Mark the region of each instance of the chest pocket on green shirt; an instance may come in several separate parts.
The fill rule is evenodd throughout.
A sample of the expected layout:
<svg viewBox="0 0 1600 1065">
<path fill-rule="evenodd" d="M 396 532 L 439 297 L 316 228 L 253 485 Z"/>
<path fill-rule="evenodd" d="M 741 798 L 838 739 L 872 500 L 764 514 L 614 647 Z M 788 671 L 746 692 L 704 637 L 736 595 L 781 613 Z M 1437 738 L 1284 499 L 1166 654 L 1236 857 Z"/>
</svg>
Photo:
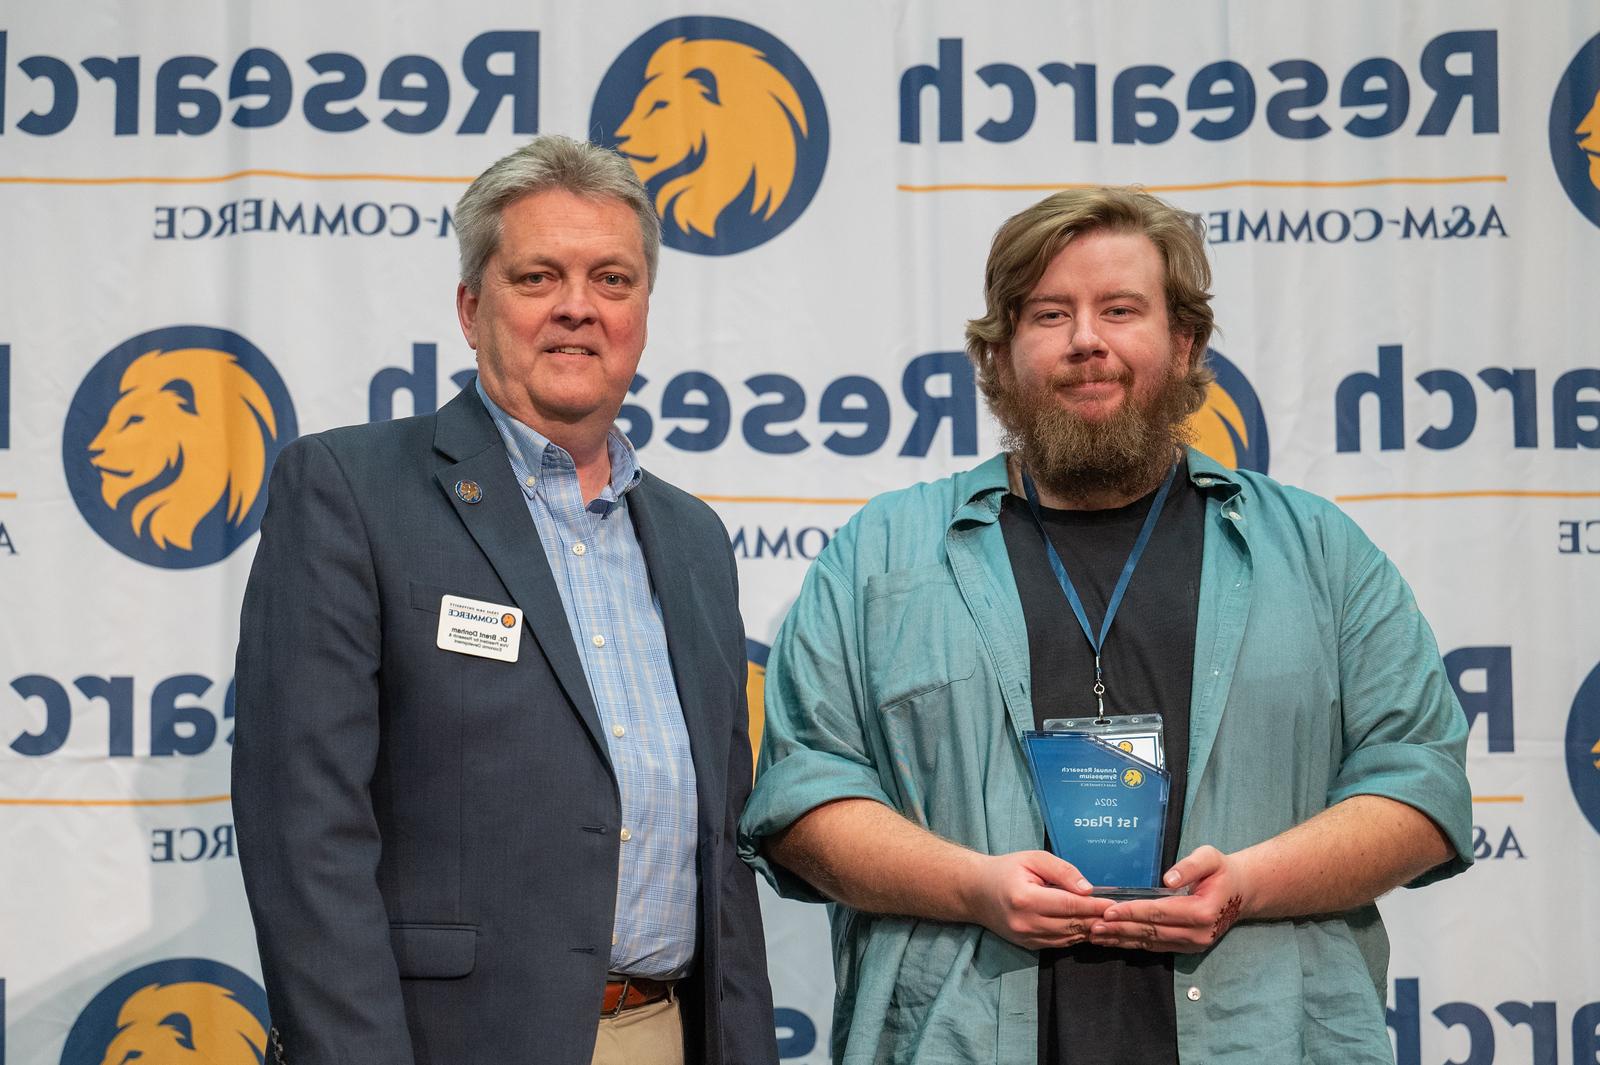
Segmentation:
<svg viewBox="0 0 1600 1065">
<path fill-rule="evenodd" d="M 882 712 L 971 676 L 976 668 L 975 642 L 978 637 L 975 625 L 944 565 L 934 565 L 870 576 L 866 584 L 864 617 L 867 678 L 874 705 Z"/>
<path fill-rule="evenodd" d="M 990 744 L 982 700 L 972 689 L 993 684 L 978 678 L 980 633 L 945 566 L 937 565 L 873 575 L 866 584 L 863 613 L 866 681 L 874 713 L 871 726 L 885 755 L 879 767 L 887 771 L 885 784 L 900 811 L 914 821 L 958 841 L 974 846 L 982 832 L 969 789 L 959 786 L 958 766 L 986 760 Z"/>
</svg>

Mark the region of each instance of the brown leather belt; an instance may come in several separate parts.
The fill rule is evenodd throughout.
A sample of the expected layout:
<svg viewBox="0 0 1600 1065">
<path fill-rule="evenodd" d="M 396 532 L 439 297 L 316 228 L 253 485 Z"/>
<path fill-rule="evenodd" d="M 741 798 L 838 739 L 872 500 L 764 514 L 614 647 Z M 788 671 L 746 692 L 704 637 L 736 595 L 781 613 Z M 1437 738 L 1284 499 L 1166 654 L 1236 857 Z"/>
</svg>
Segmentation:
<svg viewBox="0 0 1600 1065">
<path fill-rule="evenodd" d="M 627 1010 L 666 999 L 672 994 L 674 983 L 641 977 L 624 977 L 620 979 L 609 979 L 606 984 L 602 1004 L 602 1015 L 615 1016 Z"/>
</svg>

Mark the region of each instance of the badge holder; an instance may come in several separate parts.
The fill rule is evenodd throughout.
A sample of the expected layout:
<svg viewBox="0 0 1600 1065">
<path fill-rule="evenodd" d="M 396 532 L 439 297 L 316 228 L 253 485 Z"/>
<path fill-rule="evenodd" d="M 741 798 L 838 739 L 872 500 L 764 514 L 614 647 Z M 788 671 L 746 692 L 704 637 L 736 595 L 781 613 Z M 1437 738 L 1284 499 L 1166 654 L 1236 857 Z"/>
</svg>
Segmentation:
<svg viewBox="0 0 1600 1065">
<path fill-rule="evenodd" d="M 1042 724 L 1045 732 L 1062 731 L 1082 732 L 1096 737 L 1138 758 L 1164 769 L 1164 721 L 1160 714 L 1130 714 L 1046 719 Z"/>
<path fill-rule="evenodd" d="M 1183 891 L 1158 886 L 1171 775 L 1160 765 L 1123 748 L 1124 742 L 1138 751 L 1147 742 L 1157 743 L 1153 753 L 1160 757 L 1159 718 L 1154 715 L 1127 715 L 1119 717 L 1050 720 L 1049 724 L 1072 723 L 1071 727 L 1023 733 L 1024 747 L 1053 852 L 1073 864 L 1094 887 L 1094 896 L 1124 899 L 1169 896 Z"/>
</svg>

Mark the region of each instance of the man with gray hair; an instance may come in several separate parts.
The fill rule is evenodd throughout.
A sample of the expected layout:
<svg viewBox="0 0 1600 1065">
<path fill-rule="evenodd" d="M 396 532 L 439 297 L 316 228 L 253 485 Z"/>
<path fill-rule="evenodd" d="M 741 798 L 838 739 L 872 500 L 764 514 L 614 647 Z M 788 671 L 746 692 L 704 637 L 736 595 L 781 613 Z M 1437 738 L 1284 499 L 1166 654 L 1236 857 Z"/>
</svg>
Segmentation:
<svg viewBox="0 0 1600 1065">
<path fill-rule="evenodd" d="M 462 331 L 478 358 L 478 380 L 435 414 L 315 434 L 292 443 L 279 456 L 241 619 L 233 764 L 235 820 L 273 1024 L 268 1060 L 305 1065 L 502 1065 L 506 1062 L 759 1065 L 776 1061 L 775 1030 L 754 877 L 735 855 L 735 822 L 751 788 L 743 639 L 734 560 L 722 525 L 707 505 L 645 472 L 615 420 L 645 345 L 647 309 L 659 252 L 659 219 L 630 165 L 613 151 L 547 135 L 493 164 L 467 190 L 455 212 L 462 263 L 456 301 Z"/>
<path fill-rule="evenodd" d="M 995 236 L 986 274 L 986 315 L 968 324 L 968 349 L 1009 451 L 964 474 L 879 497 L 852 519 L 817 559 L 769 657 L 761 774 L 741 826 L 741 851 L 786 895 L 830 903 L 839 980 L 832 1054 L 840 1062 L 1133 1065 L 1392 1062 L 1383 1006 L 1387 944 L 1373 899 L 1398 885 L 1448 877 L 1471 862 L 1470 793 L 1463 768 L 1466 727 L 1430 632 L 1393 565 L 1332 504 L 1188 449 L 1188 419 L 1208 401 L 1209 273 L 1196 220 L 1139 190 L 1099 188 L 1059 192 L 1008 220 Z M 1038 781 L 1084 811 L 1046 826 L 1024 751 L 1054 719 L 1078 720 L 1075 755 Z M 1135 837 L 1143 808 L 1148 882 L 1089 880 L 1078 866 Z M 1166 810 L 1146 796 L 1170 773 Z M 1148 898 L 1105 897 L 1095 888 L 1135 888 Z"/>
</svg>

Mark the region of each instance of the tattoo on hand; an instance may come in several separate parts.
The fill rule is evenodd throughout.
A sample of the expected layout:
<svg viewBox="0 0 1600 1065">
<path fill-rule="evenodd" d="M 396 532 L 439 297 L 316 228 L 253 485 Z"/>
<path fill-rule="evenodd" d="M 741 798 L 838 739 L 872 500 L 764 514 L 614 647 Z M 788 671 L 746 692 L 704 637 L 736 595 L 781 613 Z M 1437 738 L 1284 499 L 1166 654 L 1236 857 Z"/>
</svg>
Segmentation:
<svg viewBox="0 0 1600 1065">
<path fill-rule="evenodd" d="M 1225 904 L 1217 917 L 1212 930 L 1211 942 L 1216 944 L 1238 919 L 1242 906 L 1242 896 L 1236 894 Z"/>
</svg>

